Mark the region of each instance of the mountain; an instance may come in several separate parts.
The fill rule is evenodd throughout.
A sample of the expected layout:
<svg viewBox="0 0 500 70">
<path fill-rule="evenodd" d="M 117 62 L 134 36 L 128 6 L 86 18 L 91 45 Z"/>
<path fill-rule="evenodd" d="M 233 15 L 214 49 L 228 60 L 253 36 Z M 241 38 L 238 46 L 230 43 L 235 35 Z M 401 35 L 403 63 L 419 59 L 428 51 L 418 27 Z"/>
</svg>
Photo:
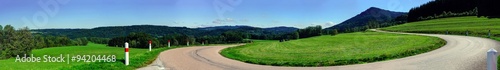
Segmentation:
<svg viewBox="0 0 500 70">
<path fill-rule="evenodd" d="M 37 29 L 31 30 L 35 33 L 38 33 L 44 35 L 53 35 L 57 36 L 61 35 L 64 36 L 68 36 L 69 38 L 90 37 L 112 38 L 115 37 L 125 36 L 133 32 L 144 32 L 150 34 L 155 37 L 159 37 L 167 35 L 176 34 L 183 34 L 197 37 L 202 36 L 209 36 L 220 35 L 225 32 L 228 31 L 236 31 L 258 36 L 269 34 L 267 35 L 277 35 L 290 33 L 295 31 L 299 28 L 287 27 L 281 27 L 263 28 L 247 26 L 219 26 L 200 28 L 175 27 L 166 26 L 148 25 L 133 25 L 131 26 L 112 26 L 100 27 L 89 29 Z"/>
<path fill-rule="evenodd" d="M 219 35 L 227 31 L 236 31 L 250 34 L 251 35 L 261 36 L 266 35 L 280 35 L 294 32 L 299 29 L 298 28 L 290 27 L 279 26 L 281 27 L 262 28 L 249 26 L 244 26 L 241 25 L 237 26 L 217 26 L 211 27 L 197 28 L 195 29 L 202 30 L 206 30 L 199 34 L 215 35 Z"/>
<path fill-rule="evenodd" d="M 237 30 L 244 30 L 249 31 L 247 30 L 254 31 L 261 31 L 275 33 L 289 33 L 294 32 L 299 29 L 298 28 L 292 27 L 279 26 L 279 27 L 262 28 L 247 26 L 243 26 L 239 25 L 241 26 L 217 26 L 211 27 L 197 28 L 195 28 L 200 30 L 215 31 L 220 31 Z"/>
<path fill-rule="evenodd" d="M 268 31 L 273 33 L 277 33 L 282 32 L 287 33 L 296 32 L 294 31 L 298 30 L 298 28 L 290 27 L 281 26 L 279 27 L 274 27 L 268 28 L 264 28 L 265 31 Z"/>
<path fill-rule="evenodd" d="M 235 30 L 258 30 L 267 32 L 276 33 L 287 33 L 294 32 L 299 29 L 298 28 L 292 27 L 287 27 L 283 26 L 275 27 L 265 28 L 261 28 L 248 26 L 244 26 L 238 25 L 240 26 L 217 26 L 211 27 L 197 28 L 195 29 L 204 30 L 211 31 L 215 30 L 220 31 Z"/>
<path fill-rule="evenodd" d="M 174 27 L 164 26 L 146 25 L 134 25 L 130 26 L 114 26 L 100 27 L 89 29 L 37 29 L 31 30 L 36 33 L 40 33 L 46 35 L 58 35 L 67 36 L 71 38 L 86 37 L 95 37 L 110 38 L 129 35 L 128 34 L 130 33 L 135 32 L 144 32 L 152 35 L 153 36 L 162 36 L 168 34 L 172 34 L 176 33 L 183 34 L 192 35 L 199 31 L 199 30 L 183 27 Z"/>
<path fill-rule="evenodd" d="M 328 28 L 325 29 L 338 29 L 340 32 L 345 31 L 350 28 L 363 28 L 367 25 L 369 21 L 376 21 L 380 23 L 381 22 L 389 21 L 394 19 L 400 16 L 408 14 L 404 12 L 396 12 L 382 9 L 374 7 L 370 7 L 370 8 L 351 18 L 343 22 Z"/>
<path fill-rule="evenodd" d="M 222 30 L 237 29 L 248 29 L 257 28 L 255 27 L 241 25 L 237 25 L 235 26 L 217 26 L 209 27 L 197 28 L 195 29 L 204 30 L 209 30 L 207 31 L 214 30 L 221 30 L 222 28 Z"/>
</svg>

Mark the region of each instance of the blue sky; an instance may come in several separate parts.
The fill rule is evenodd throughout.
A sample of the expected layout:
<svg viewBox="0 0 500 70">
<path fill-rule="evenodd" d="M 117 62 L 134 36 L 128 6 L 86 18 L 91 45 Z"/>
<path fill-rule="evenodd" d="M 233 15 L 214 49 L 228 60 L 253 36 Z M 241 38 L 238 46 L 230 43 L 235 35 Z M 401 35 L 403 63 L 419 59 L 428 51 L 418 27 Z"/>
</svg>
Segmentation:
<svg viewBox="0 0 500 70">
<path fill-rule="evenodd" d="M 201 27 L 229 25 L 247 25 L 259 27 L 267 27 L 286 26 L 302 28 L 315 25 L 322 25 L 323 28 L 332 26 L 350 18 L 371 7 L 377 7 L 393 11 L 406 12 L 411 9 L 431 0 L 0 0 L 0 25 L 12 25 L 17 28 L 26 26 L 32 29 L 59 28 L 91 28 L 105 26 L 145 25 L 143 24 L 188 27 L 192 28 Z"/>
</svg>

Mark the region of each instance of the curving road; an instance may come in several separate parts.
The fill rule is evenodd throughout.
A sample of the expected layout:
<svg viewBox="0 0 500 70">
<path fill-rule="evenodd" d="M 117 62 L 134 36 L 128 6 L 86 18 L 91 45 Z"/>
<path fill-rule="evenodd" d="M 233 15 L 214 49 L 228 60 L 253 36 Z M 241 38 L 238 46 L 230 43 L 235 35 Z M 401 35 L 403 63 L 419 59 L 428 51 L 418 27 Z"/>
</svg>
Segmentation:
<svg viewBox="0 0 500 70">
<path fill-rule="evenodd" d="M 168 70 L 486 70 L 486 51 L 492 48 L 499 49 L 500 43 L 494 40 L 484 38 L 463 36 L 451 35 L 425 34 L 407 33 L 390 32 L 388 33 L 408 34 L 412 34 L 428 36 L 432 36 L 441 38 L 447 41 L 446 45 L 438 49 L 429 52 L 407 57 L 385 61 L 373 62 L 374 63 L 359 64 L 338 66 L 316 67 L 290 67 L 270 66 L 251 64 L 238 61 L 226 58 L 219 54 L 219 51 L 225 48 L 232 47 L 238 45 L 214 46 L 205 46 L 193 47 L 179 48 L 166 51 L 160 53 L 158 63 L 162 64 Z M 386 32 L 384 31 L 378 31 L 381 32 Z"/>
</svg>

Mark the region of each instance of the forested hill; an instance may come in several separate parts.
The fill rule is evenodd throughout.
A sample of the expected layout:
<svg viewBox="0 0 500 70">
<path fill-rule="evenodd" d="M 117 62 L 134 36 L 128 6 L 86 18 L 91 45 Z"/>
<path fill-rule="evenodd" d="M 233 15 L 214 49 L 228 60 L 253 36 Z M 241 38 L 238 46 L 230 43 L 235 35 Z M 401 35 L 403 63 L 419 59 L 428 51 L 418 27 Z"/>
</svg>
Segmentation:
<svg viewBox="0 0 500 70">
<path fill-rule="evenodd" d="M 370 8 L 351 18 L 343 22 L 328 28 L 325 29 L 338 29 L 340 32 L 353 31 L 366 29 L 366 27 L 370 21 L 375 21 L 378 23 L 376 24 L 383 23 L 388 21 L 392 21 L 400 16 L 405 15 L 407 14 L 403 12 L 396 12 L 382 9 L 374 7 L 370 7 Z M 405 17 L 400 17 L 403 18 L 407 18 Z"/>
<path fill-rule="evenodd" d="M 245 33 L 251 35 L 255 36 L 272 35 L 277 35 L 290 33 L 295 31 L 299 28 L 289 27 L 281 27 L 263 28 L 247 26 L 218 26 L 212 27 L 198 28 L 176 27 L 167 26 L 147 25 L 134 25 L 130 26 L 114 26 L 100 27 L 89 29 L 37 29 L 31 30 L 35 33 L 40 33 L 44 35 L 66 36 L 70 38 L 91 37 L 111 38 L 116 37 L 125 36 L 133 32 L 138 33 L 138 32 L 142 32 L 150 34 L 155 37 L 159 37 L 167 35 L 176 34 L 183 34 L 197 37 L 202 36 L 211 36 L 220 35 L 225 32 L 228 31 L 237 31 Z"/>
<path fill-rule="evenodd" d="M 441 18 L 453 17 L 468 16 L 488 17 L 489 18 L 500 18 L 500 9 L 497 8 L 500 7 L 500 4 L 496 4 L 500 2 L 500 0 L 434 0 L 427 3 L 417 7 L 410 9 L 408 15 L 408 22 L 412 22 L 426 20 Z"/>
</svg>

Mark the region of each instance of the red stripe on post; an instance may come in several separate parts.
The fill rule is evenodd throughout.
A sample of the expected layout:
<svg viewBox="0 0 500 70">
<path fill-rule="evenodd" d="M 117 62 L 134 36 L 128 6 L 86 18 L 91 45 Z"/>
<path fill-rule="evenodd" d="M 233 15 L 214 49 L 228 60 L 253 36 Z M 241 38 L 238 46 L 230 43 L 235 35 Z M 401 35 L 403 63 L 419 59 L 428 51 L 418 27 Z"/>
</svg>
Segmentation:
<svg viewBox="0 0 500 70">
<path fill-rule="evenodd" d="M 125 52 L 128 52 L 129 50 L 129 48 L 125 48 Z"/>
</svg>

